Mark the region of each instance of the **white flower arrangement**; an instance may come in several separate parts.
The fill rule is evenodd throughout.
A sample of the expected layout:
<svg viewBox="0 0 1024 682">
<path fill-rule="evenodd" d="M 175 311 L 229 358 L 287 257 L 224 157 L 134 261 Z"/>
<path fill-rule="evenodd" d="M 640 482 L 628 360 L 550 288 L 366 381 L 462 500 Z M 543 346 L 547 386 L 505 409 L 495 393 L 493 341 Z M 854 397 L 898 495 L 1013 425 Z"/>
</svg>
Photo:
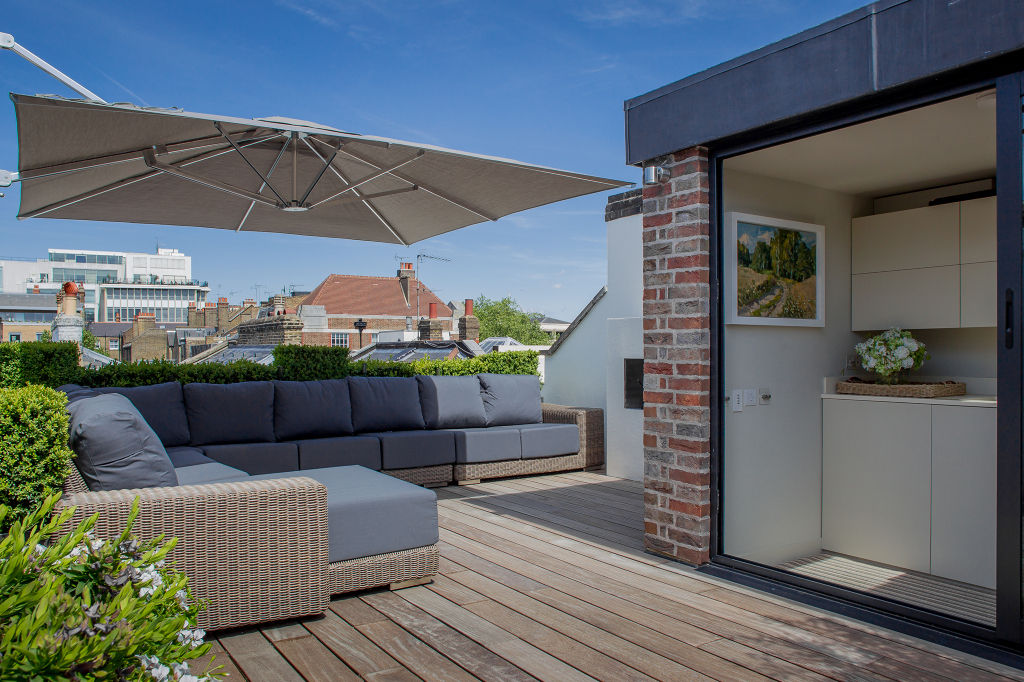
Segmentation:
<svg viewBox="0 0 1024 682">
<path fill-rule="evenodd" d="M 894 384 L 899 382 L 900 374 L 905 371 L 919 369 L 929 356 L 924 344 L 914 338 L 909 331 L 893 328 L 856 345 L 855 349 L 860 357 L 863 369 L 878 375 L 880 383 Z"/>
</svg>

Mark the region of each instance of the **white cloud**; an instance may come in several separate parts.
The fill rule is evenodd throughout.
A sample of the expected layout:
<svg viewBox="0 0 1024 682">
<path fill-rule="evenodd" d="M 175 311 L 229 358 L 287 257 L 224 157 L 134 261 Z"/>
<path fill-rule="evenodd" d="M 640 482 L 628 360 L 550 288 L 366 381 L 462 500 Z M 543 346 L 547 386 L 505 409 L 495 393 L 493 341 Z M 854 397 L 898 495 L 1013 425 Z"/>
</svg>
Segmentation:
<svg viewBox="0 0 1024 682">
<path fill-rule="evenodd" d="M 702 17 L 711 8 L 709 0 L 651 0 L 647 2 L 639 2 L 627 3 L 620 0 L 604 0 L 576 11 L 576 16 L 587 23 L 619 25 L 633 23 L 657 24 L 662 23 L 676 23 Z"/>
<path fill-rule="evenodd" d="M 333 28 L 337 26 L 337 22 L 332 18 L 312 7 L 288 0 L 275 0 L 275 4 L 298 13 L 317 23 L 327 27 Z"/>
</svg>

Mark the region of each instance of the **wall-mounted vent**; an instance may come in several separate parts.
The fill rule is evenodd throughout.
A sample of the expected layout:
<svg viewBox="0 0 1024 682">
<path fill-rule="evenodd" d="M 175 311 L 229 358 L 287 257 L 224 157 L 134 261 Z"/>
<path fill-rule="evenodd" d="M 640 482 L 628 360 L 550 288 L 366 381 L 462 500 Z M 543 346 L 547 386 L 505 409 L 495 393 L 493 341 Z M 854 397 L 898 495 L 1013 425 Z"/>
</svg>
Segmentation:
<svg viewBox="0 0 1024 682">
<path fill-rule="evenodd" d="M 644 407 L 643 398 L 643 389 L 644 363 L 643 359 L 635 359 L 627 358 L 623 360 L 624 366 L 624 408 L 629 409 L 641 409 Z"/>
</svg>

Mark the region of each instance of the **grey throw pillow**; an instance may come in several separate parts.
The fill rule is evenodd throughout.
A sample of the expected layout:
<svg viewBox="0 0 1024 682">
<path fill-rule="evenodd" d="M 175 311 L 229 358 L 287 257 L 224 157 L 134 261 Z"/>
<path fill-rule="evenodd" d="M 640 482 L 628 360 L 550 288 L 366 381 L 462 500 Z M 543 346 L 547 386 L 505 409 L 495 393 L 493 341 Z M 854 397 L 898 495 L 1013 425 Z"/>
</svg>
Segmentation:
<svg viewBox="0 0 1024 682">
<path fill-rule="evenodd" d="M 428 429 L 466 428 L 481 427 L 486 426 L 486 417 L 483 401 L 481 397 L 479 380 L 474 376 L 416 376 L 424 419 Z"/>
<path fill-rule="evenodd" d="M 539 377 L 535 375 L 508 375 L 484 373 L 478 375 L 481 387 L 481 396 L 484 404 L 487 421 L 487 426 L 516 425 L 542 422 L 542 412 Z"/>
<path fill-rule="evenodd" d="M 119 394 L 108 394 L 79 400 L 67 405 L 70 416 L 70 445 L 76 454 L 75 464 L 89 488 L 94 491 L 173 486 L 179 485 L 173 466 L 160 440 L 129 399 Z"/>
</svg>

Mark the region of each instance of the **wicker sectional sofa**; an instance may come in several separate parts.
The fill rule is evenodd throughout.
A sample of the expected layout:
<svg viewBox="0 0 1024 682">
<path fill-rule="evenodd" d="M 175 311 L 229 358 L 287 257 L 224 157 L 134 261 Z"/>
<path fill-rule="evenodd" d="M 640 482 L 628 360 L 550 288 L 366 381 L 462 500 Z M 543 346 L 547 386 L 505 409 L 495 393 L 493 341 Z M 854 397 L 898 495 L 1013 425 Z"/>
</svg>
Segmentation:
<svg viewBox="0 0 1024 682">
<path fill-rule="evenodd" d="M 602 411 L 541 405 L 536 377 L 484 375 L 473 377 L 361 378 L 308 382 L 249 382 L 227 385 L 170 383 L 138 388 L 85 389 L 66 385 L 72 416 L 72 445 L 88 450 L 89 439 L 79 437 L 90 423 L 118 423 L 117 411 L 135 410 L 152 435 L 140 436 L 145 443 L 112 454 L 120 476 L 130 476 L 136 448 L 164 451 L 174 481 L 153 478 L 152 465 L 138 463 L 140 484 L 100 482 L 80 454 L 66 484 L 64 504 L 77 507 L 76 519 L 99 513 L 97 534 L 113 536 L 121 531 L 136 497 L 141 503 L 135 531 L 146 538 L 161 534 L 179 539 L 172 557 L 190 577 L 196 594 L 210 603 L 201 623 L 210 630 L 321 613 L 332 594 L 387 585 L 395 588 L 427 581 L 438 570 L 436 496 L 426 486 L 494 477 L 586 468 L 603 463 Z"/>
</svg>

